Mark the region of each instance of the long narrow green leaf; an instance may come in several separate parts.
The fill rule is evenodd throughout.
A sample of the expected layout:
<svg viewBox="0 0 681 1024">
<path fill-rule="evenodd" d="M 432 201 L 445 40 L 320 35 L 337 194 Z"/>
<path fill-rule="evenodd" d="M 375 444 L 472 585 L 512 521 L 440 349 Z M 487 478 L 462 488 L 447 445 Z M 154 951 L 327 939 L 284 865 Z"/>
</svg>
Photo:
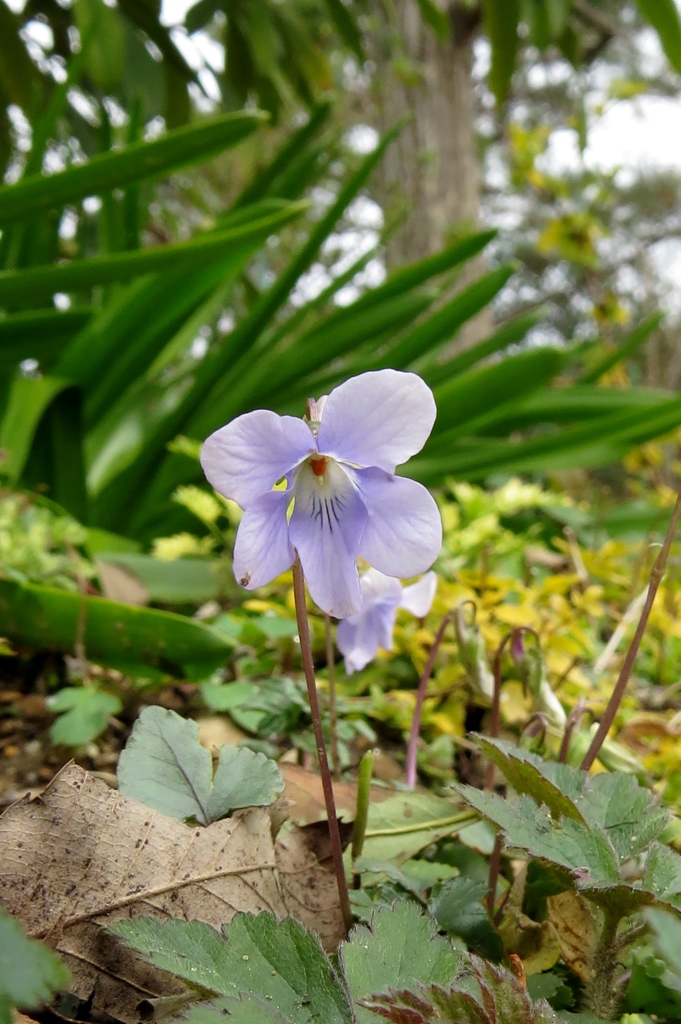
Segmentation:
<svg viewBox="0 0 681 1024">
<path fill-rule="evenodd" d="M 360 311 L 356 316 L 344 319 L 339 323 L 323 324 L 265 360 L 257 362 L 239 383 L 240 392 L 245 407 L 255 401 L 262 402 L 273 396 L 279 397 L 286 386 L 300 380 L 368 341 L 377 341 L 386 331 L 394 332 L 411 322 L 432 304 L 433 295 L 407 294 Z"/>
<path fill-rule="evenodd" d="M 444 431 L 448 440 L 475 424 L 483 424 L 488 416 L 496 414 L 498 408 L 508 402 L 516 400 L 545 384 L 560 371 L 566 360 L 566 354 L 556 349 L 545 347 L 519 353 L 489 366 L 469 371 L 435 389 L 435 396 L 438 412 L 433 439 L 434 443 Z"/>
<path fill-rule="evenodd" d="M 186 242 L 127 253 L 117 253 L 56 266 L 36 267 L 18 271 L 0 272 L 0 303 L 15 302 L 20 299 L 52 296 L 56 293 L 87 289 L 99 285 L 128 280 L 133 277 L 173 268 L 182 265 L 190 265 L 199 259 L 265 238 L 306 209 L 307 203 L 292 204 L 283 212 L 265 217 L 243 227 L 199 237 Z"/>
<path fill-rule="evenodd" d="M 281 196 L 277 189 L 277 180 L 288 171 L 292 163 L 296 161 L 302 153 L 307 156 L 310 144 L 317 135 L 323 125 L 328 121 L 332 108 L 330 103 L 321 103 L 311 113 L 308 121 L 292 135 L 281 148 L 267 167 L 262 170 L 242 192 L 236 202 L 235 207 L 242 207 L 269 196 Z"/>
<path fill-rule="evenodd" d="M 10 186 L 0 187 L 0 224 L 51 209 L 137 181 L 167 174 L 184 166 L 206 159 L 236 144 L 251 133 L 266 120 L 266 115 L 258 111 L 227 114 L 207 122 L 169 132 L 161 138 L 150 142 L 137 142 L 118 150 L 93 157 L 89 162 L 49 176 L 35 175 Z"/>
<path fill-rule="evenodd" d="M 330 327 L 335 331 L 342 330 L 344 324 L 349 335 L 352 322 L 366 310 L 405 294 L 409 290 L 437 275 L 456 266 L 480 252 L 493 236 L 494 232 L 484 232 L 461 239 L 442 252 L 404 268 L 394 274 L 382 285 L 366 293 L 356 302 L 333 313 L 331 317 L 318 328 L 319 332 Z M 234 386 L 227 381 L 213 390 L 211 405 L 219 404 L 227 394 L 234 400 Z M 243 375 L 244 394 L 241 403 L 243 408 L 247 390 L 253 399 L 253 393 L 248 382 L 250 376 Z M 329 217 L 323 234 L 328 234 L 341 212 L 341 208 L 332 221 Z M 215 428 L 206 426 L 202 423 L 191 428 L 199 433 L 206 432 Z M 230 351 L 236 350 L 238 341 L 238 327 L 231 339 Z M 353 187 L 344 202 L 343 210 L 358 188 Z M 263 340 L 268 349 L 273 340 L 269 337 Z M 368 172 L 360 168 L 363 180 Z M 226 419 L 237 413 L 224 414 Z M 316 368 L 311 365 L 307 373 Z"/>
<path fill-rule="evenodd" d="M 458 240 L 435 254 L 401 268 L 391 273 L 383 284 L 367 291 L 351 306 L 356 311 L 397 295 L 403 294 L 438 275 L 451 270 L 477 255 L 496 237 L 497 231 L 485 231 L 470 235 Z"/>
<path fill-rule="evenodd" d="M 217 256 L 209 252 L 206 258 L 193 260 L 190 269 L 183 263 L 177 268 L 152 277 L 138 278 L 107 303 L 65 350 L 55 370 L 56 374 L 78 382 L 87 391 L 99 384 L 106 375 L 118 373 L 118 363 L 130 349 L 147 348 L 151 358 L 156 358 L 171 335 L 178 320 L 191 312 L 207 293 L 232 271 L 239 268 L 259 241 L 257 237 L 250 244 Z M 224 218 L 222 226 L 230 229 L 244 227 L 269 215 L 288 209 L 288 205 L 277 201 L 266 200 L 241 209 Z M 134 383 L 134 373 L 131 380 L 120 379 L 116 385 L 123 389 Z M 200 237 L 215 237 L 217 231 Z M 149 310 L 154 310 L 155 316 L 149 317 Z M 138 365 L 138 372 L 145 368 Z"/>
<path fill-rule="evenodd" d="M 145 33 L 154 42 L 161 52 L 166 62 L 181 75 L 185 82 L 195 82 L 200 86 L 200 79 L 187 62 L 182 54 L 175 44 L 167 27 L 162 24 L 159 17 L 160 9 L 155 3 L 149 3 L 144 0 L 119 0 L 118 5 L 128 18 Z"/>
<path fill-rule="evenodd" d="M 17 104 L 26 111 L 31 109 L 35 96 L 34 91 L 40 90 L 42 86 L 41 77 L 20 37 L 21 21 L 4 2 L 0 7 L 0 38 L 2 42 L 0 49 L 0 91 L 6 98 L 9 103 Z"/>
<path fill-rule="evenodd" d="M 360 63 L 364 63 L 366 56 L 364 50 L 362 33 L 357 24 L 353 15 L 342 0 L 326 0 L 326 7 L 339 35 L 347 47 L 355 53 Z"/>
<path fill-rule="evenodd" d="M 504 266 L 486 275 L 458 294 L 433 314 L 400 337 L 383 353 L 375 359 L 374 367 L 388 366 L 399 369 L 406 367 L 419 357 L 430 355 L 432 351 L 450 341 L 462 325 L 488 305 L 504 286 L 516 269 L 511 266 Z"/>
<path fill-rule="evenodd" d="M 531 395 L 514 405 L 512 412 L 508 414 L 502 411 L 494 421 L 489 432 L 498 435 L 509 434 L 540 424 L 558 424 L 581 423 L 617 412 L 646 408 L 653 409 L 670 398 L 669 393 L 653 389 L 641 388 L 607 388 L 577 384 L 568 387 L 552 389 L 548 392 Z"/>
<path fill-rule="evenodd" d="M 35 431 L 29 455 L 22 473 L 21 484 L 32 489 L 46 487 L 49 498 L 85 524 L 88 519 L 88 504 L 84 455 L 84 440 L 81 392 L 75 387 L 62 390 L 49 404 Z"/>
<path fill-rule="evenodd" d="M 625 359 L 629 358 L 650 336 L 660 324 L 664 318 L 662 313 L 650 318 L 633 331 L 618 347 L 607 353 L 594 365 L 579 377 L 580 382 L 584 384 L 594 383 L 615 365 Z"/>
<path fill-rule="evenodd" d="M 630 448 L 676 429 L 681 423 L 681 398 L 660 401 L 659 408 L 645 408 L 616 413 L 582 425 L 515 442 L 475 438 L 461 444 L 446 455 L 422 456 L 410 461 L 409 474 L 427 483 L 441 480 L 448 475 L 479 480 L 493 473 L 543 471 L 558 468 L 603 465 L 620 457 Z"/>
<path fill-rule="evenodd" d="M 364 293 L 360 298 L 351 304 L 336 310 L 310 331 L 318 332 L 320 339 L 327 330 L 336 331 L 344 325 L 349 334 L 354 328 L 354 323 L 363 312 L 411 292 L 425 282 L 459 265 L 480 252 L 494 236 L 495 232 L 483 232 L 460 240 L 433 256 L 402 268 L 394 273 L 381 285 Z M 291 335 L 309 311 L 326 302 L 345 281 L 351 279 L 364 262 L 370 258 L 370 254 L 364 254 L 348 271 L 333 282 L 317 297 L 305 306 L 299 308 L 271 334 L 267 336 L 268 349 L 282 338 Z M 361 370 L 369 368 L 369 361 L 362 365 Z"/>
<path fill-rule="evenodd" d="M 70 381 L 53 377 L 32 378 L 17 376 L 12 383 L 7 404 L 0 425 L 0 449 L 4 454 L 4 460 L 0 466 L 0 472 L 12 482 L 16 482 L 20 477 L 27 459 L 36 429 L 50 403 L 61 393 L 72 386 Z"/>
<path fill-rule="evenodd" d="M 484 24 L 491 45 L 492 55 L 489 83 L 497 102 L 501 106 L 508 96 L 515 67 L 518 49 L 518 32 L 520 16 L 520 7 L 519 0 L 484 0 Z"/>
<path fill-rule="evenodd" d="M 138 675 L 167 676 L 189 679 L 202 679 L 223 665 L 233 646 L 216 630 L 204 624 L 177 614 L 126 605 L 100 598 L 71 593 L 45 586 L 0 580 L 0 634 L 19 644 L 33 647 L 36 651 L 58 651 L 69 655 L 81 640 L 87 656 L 93 662 Z"/>
<path fill-rule="evenodd" d="M 681 18 L 674 0 L 637 0 L 638 7 L 646 20 L 650 23 L 657 32 L 667 57 L 675 71 L 681 74 Z"/>
<path fill-rule="evenodd" d="M 520 342 L 531 329 L 542 320 L 544 313 L 540 310 L 519 317 L 505 325 L 492 335 L 459 353 L 442 363 L 435 362 L 421 367 L 419 371 L 421 375 L 432 388 L 462 373 L 480 361 L 505 349 L 511 345 Z"/>
<path fill-rule="evenodd" d="M 215 426 L 229 418 L 222 407 L 227 404 L 240 407 L 241 397 L 238 393 L 239 376 L 254 356 L 261 355 L 257 348 L 251 353 L 262 333 L 285 302 L 300 276 L 307 270 L 327 236 L 352 200 L 363 186 L 387 147 L 401 129 L 399 125 L 385 136 L 377 148 L 363 160 L 358 168 L 341 190 L 337 199 L 312 231 L 307 241 L 271 289 L 261 297 L 249 314 L 232 333 L 217 356 L 207 360 L 198 368 L 194 386 L 183 402 L 146 439 L 142 453 L 129 468 L 101 492 L 96 503 L 104 525 L 112 525 L 132 513 L 139 523 L 146 514 L 144 507 L 131 508 L 131 496 L 140 494 L 140 489 L 155 472 L 155 477 L 146 494 L 146 506 L 151 508 L 173 490 L 177 470 L 164 471 L 167 458 L 160 459 L 168 442 L 183 429 L 203 436 L 215 427 L 205 429 L 202 422 L 195 424 L 193 420 L 209 419 Z M 224 380 L 226 393 L 219 402 L 213 392 L 216 381 Z"/>
<path fill-rule="evenodd" d="M 33 358 L 39 361 L 43 371 L 53 365 L 54 360 L 68 343 L 89 322 L 93 312 L 90 307 L 74 307 L 65 311 L 46 309 L 17 314 L 0 319 L 0 375 L 10 372 L 14 372 L 19 362 L 28 358 Z"/>
</svg>

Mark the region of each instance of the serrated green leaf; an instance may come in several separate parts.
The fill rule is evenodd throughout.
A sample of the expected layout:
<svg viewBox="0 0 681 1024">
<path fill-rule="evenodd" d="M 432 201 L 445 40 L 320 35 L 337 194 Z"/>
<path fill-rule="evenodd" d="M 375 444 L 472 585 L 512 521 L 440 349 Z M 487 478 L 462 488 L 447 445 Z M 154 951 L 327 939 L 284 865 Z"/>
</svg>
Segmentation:
<svg viewBox="0 0 681 1024">
<path fill-rule="evenodd" d="M 161 707 L 148 707 L 142 711 L 120 756 L 117 775 L 121 792 L 169 816 L 183 821 L 192 818 L 204 825 L 224 817 L 239 807 L 270 805 L 283 789 L 283 778 L 275 763 L 263 755 L 244 748 L 236 748 L 226 745 L 220 748 L 218 769 L 213 779 L 212 754 L 198 741 L 199 731 L 197 723 Z"/>
<path fill-rule="evenodd" d="M 343 944 L 340 951 L 340 957 L 352 996 L 356 1002 L 395 988 L 410 988 L 420 982 L 424 984 L 435 983 L 445 985 L 450 984 L 462 962 L 462 957 L 455 951 L 450 942 L 437 934 L 437 927 L 433 918 L 421 911 L 417 905 L 409 901 L 396 903 L 392 908 L 381 907 L 373 914 L 370 927 L 357 926 L 352 930 L 348 942 Z M 375 1024 L 375 1015 L 361 1006 L 356 1011 L 359 1024 Z"/>
<path fill-rule="evenodd" d="M 583 781 L 578 772 L 566 765 L 545 760 L 504 741 L 477 735 L 476 740 L 488 757 L 494 762 L 517 793 L 529 795 L 538 803 L 547 805 L 553 817 L 566 816 L 584 823 L 584 818 L 573 801 L 583 790 Z"/>
<path fill-rule="evenodd" d="M 615 772 L 592 775 L 566 765 L 544 760 L 504 741 L 480 736 L 477 740 L 488 756 L 492 758 L 517 792 L 530 795 L 537 803 L 546 805 L 554 818 L 568 816 L 588 827 L 604 829 L 621 862 L 647 850 L 652 842 L 659 836 L 669 820 L 669 812 L 657 804 L 653 795 L 629 773 Z"/>
<path fill-rule="evenodd" d="M 649 909 L 645 916 L 651 925 L 655 938 L 655 945 L 662 956 L 665 960 L 676 977 L 677 981 L 681 986 L 681 920 L 675 915 L 660 909 Z"/>
<path fill-rule="evenodd" d="M 258 1022 L 258 999 L 275 1007 L 280 1017 L 272 1016 L 263 1019 L 284 1021 L 288 1024 L 351 1024 L 353 1017 L 346 994 L 315 936 L 290 917 L 279 923 L 269 912 L 254 915 L 239 913 L 223 929 L 224 937 L 202 922 L 166 921 L 144 918 L 116 923 L 111 930 L 144 956 L 148 962 L 208 991 L 225 998 L 190 1008 L 183 1017 L 194 1024 L 207 1024 L 225 1019 L 225 1012 L 234 1013 L 237 1020 Z M 242 998 L 246 1005 L 240 1009 L 235 1006 L 234 998 Z"/>
<path fill-rule="evenodd" d="M 440 985 L 418 985 L 409 990 L 391 990 L 390 994 L 367 1000 L 366 1005 L 377 1009 L 382 1017 L 397 1024 L 502 1024 L 555 1024 L 556 1016 L 545 1000 L 532 1001 L 524 984 L 509 971 L 472 955 L 469 962 L 469 970 L 458 978 L 455 986 L 447 988 Z"/>
<path fill-rule="evenodd" d="M 57 956 L 41 942 L 27 939 L 20 925 L 0 907 L 0 1023 L 11 1024 L 12 1018 L 11 1007 L 36 1010 L 58 990 L 67 988 L 70 980 L 69 971 Z"/>
<path fill-rule="evenodd" d="M 648 856 L 642 886 L 654 894 L 658 902 L 681 912 L 681 856 L 675 851 L 670 848 L 659 843 L 652 843 Z"/>
<path fill-rule="evenodd" d="M 500 936 L 492 924 L 482 901 L 487 891 L 487 884 L 463 876 L 443 882 L 429 902 L 429 909 L 441 928 L 453 935 L 459 936 L 475 951 L 498 963 L 503 958 L 504 952 Z"/>
<path fill-rule="evenodd" d="M 616 886 L 620 880 L 617 856 L 605 833 L 599 829 L 588 829 L 571 819 L 554 820 L 546 807 L 540 807 L 528 796 L 522 795 L 512 804 L 495 793 L 479 791 L 467 786 L 455 785 L 456 790 L 485 817 L 501 829 L 509 847 L 524 850 L 537 858 L 567 869 L 575 881 L 580 880 L 579 889 L 595 885 Z"/>
<path fill-rule="evenodd" d="M 81 687 L 64 687 L 48 701 L 49 708 L 60 716 L 50 728 L 50 737 L 53 743 L 71 746 L 78 746 L 89 742 L 98 736 L 105 730 L 110 716 L 118 714 L 122 708 L 122 701 L 118 696 L 101 691 L 92 685 Z"/>
</svg>

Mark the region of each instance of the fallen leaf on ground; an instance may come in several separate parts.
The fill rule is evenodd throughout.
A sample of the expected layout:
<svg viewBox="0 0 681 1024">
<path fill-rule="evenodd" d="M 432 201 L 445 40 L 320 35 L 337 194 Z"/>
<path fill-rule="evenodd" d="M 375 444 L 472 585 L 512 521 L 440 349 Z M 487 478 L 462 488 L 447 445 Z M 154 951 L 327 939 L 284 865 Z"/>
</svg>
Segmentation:
<svg viewBox="0 0 681 1024">
<path fill-rule="evenodd" d="M 290 914 L 318 933 L 325 948 L 333 951 L 344 934 L 334 876 L 316 860 L 313 850 L 317 838 L 294 826 L 285 827 L 274 842 L 268 809 L 250 808 L 203 828 L 187 826 L 114 791 L 72 763 L 57 776 L 38 800 L 15 803 L 0 819 L 0 845 L 5 852 L 0 867 L 0 903 L 20 921 L 29 935 L 44 938 L 61 956 L 73 975 L 72 991 L 79 999 L 92 1001 L 91 1012 L 127 1022 L 139 1021 L 138 1003 L 181 994 L 183 986 L 174 979 L 142 962 L 105 929 L 114 921 L 141 916 L 203 920 L 218 929 L 238 911 L 273 911 L 279 918 Z"/>
<path fill-rule="evenodd" d="M 285 780 L 285 788 L 279 800 L 288 801 L 288 815 L 292 821 L 306 824 L 326 819 L 326 813 L 321 778 L 317 773 L 307 770 L 301 766 L 279 760 L 278 764 Z M 357 795 L 357 783 L 333 782 L 333 788 L 338 814 L 347 820 L 354 819 Z M 378 803 L 395 795 L 395 790 L 382 786 L 371 786 L 371 804 Z"/>
<path fill-rule="evenodd" d="M 557 935 L 561 957 L 583 982 L 588 981 L 591 975 L 591 965 L 598 941 L 598 936 L 593 916 L 586 899 L 580 894 L 568 890 L 562 893 L 547 898 L 547 913 L 549 922 L 554 926 Z"/>
</svg>

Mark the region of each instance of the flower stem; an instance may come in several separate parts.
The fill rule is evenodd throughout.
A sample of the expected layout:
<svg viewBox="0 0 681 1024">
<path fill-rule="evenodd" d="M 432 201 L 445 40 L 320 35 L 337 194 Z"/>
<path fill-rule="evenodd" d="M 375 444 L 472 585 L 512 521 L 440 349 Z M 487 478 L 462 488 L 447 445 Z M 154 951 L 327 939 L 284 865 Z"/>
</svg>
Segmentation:
<svg viewBox="0 0 681 1024">
<path fill-rule="evenodd" d="M 325 633 L 326 655 L 329 687 L 328 692 L 329 718 L 329 725 L 331 756 L 334 777 L 337 781 L 341 781 L 341 770 L 338 741 L 336 692 L 335 661 L 331 622 L 329 615 L 325 613 L 324 617 L 325 623 Z"/>
<path fill-rule="evenodd" d="M 432 645 L 427 662 L 419 683 L 415 708 L 407 747 L 406 766 L 406 785 L 413 790 L 416 786 L 417 772 L 417 755 L 423 706 L 427 689 L 427 685 L 432 674 L 435 661 L 446 627 L 454 614 L 450 612 L 445 615 L 441 623 Z"/>
<path fill-rule="evenodd" d="M 327 815 L 334 868 L 343 918 L 348 932 L 352 922 L 352 916 L 343 861 L 343 854 L 331 776 L 326 751 L 316 684 L 305 598 L 305 582 L 302 567 L 297 554 L 293 566 L 293 580 L 296 614 L 304 669 L 315 737 L 319 767 Z"/>
<path fill-rule="evenodd" d="M 597 946 L 594 952 L 591 967 L 591 975 L 585 987 L 585 1003 L 600 1018 L 611 1020 L 616 1009 L 617 997 L 615 977 L 618 967 L 618 956 L 620 945 L 617 940 L 617 932 L 622 916 L 618 909 L 607 906 L 603 908 L 603 923 Z"/>
<path fill-rule="evenodd" d="M 502 681 L 501 676 L 501 661 L 503 653 L 508 643 L 512 641 L 519 630 L 514 630 L 503 638 L 496 652 L 493 664 L 494 688 L 491 718 L 488 732 L 491 738 L 497 738 L 499 733 L 500 719 L 500 705 Z M 483 785 L 483 789 L 492 789 L 494 778 L 494 763 L 490 760 L 488 764 Z"/>
<path fill-rule="evenodd" d="M 374 760 L 374 750 L 368 750 L 362 758 L 359 766 L 356 808 L 352 842 L 352 865 L 361 855 L 364 843 L 370 803 L 370 791 Z M 354 876 L 354 886 L 357 890 L 361 884 L 361 876 L 357 871 Z"/>
<path fill-rule="evenodd" d="M 679 491 L 662 547 L 652 567 L 648 589 L 645 601 L 635 633 L 621 668 L 618 679 L 596 733 L 580 767 L 585 771 L 589 770 L 597 756 L 607 736 L 627 687 L 658 589 L 663 578 L 670 550 L 681 515 L 681 489 Z"/>
</svg>

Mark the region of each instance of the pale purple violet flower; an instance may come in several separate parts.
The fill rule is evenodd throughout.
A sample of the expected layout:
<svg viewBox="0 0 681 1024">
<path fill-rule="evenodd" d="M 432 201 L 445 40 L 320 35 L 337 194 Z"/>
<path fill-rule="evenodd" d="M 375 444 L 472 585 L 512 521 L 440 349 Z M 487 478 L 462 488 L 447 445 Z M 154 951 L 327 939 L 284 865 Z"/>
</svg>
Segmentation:
<svg viewBox="0 0 681 1024">
<path fill-rule="evenodd" d="M 360 610 L 361 594 L 356 562 L 358 555 L 385 575 L 407 578 L 426 571 L 440 552 L 442 536 L 441 518 L 433 498 L 422 484 L 394 475 L 395 468 L 421 450 L 431 431 L 437 411 L 431 389 L 415 374 L 385 368 L 351 378 L 318 402 L 310 402 L 306 420 L 262 410 L 245 413 L 213 433 L 202 446 L 201 463 L 208 480 L 218 492 L 238 503 L 244 510 L 234 546 L 234 573 L 240 584 L 250 590 L 266 584 L 291 567 L 297 550 L 311 597 L 324 612 L 343 619 Z M 286 489 L 273 490 L 276 482 L 285 479 Z"/>
<path fill-rule="evenodd" d="M 430 610 L 437 587 L 437 577 L 435 572 L 427 572 L 418 582 L 403 588 L 397 579 L 385 575 L 371 567 L 360 579 L 362 598 L 362 607 L 357 613 L 339 622 L 336 633 L 336 644 L 344 658 L 347 675 L 361 670 L 376 656 L 378 649 L 392 650 L 397 608 L 403 608 L 422 619 Z"/>
</svg>

